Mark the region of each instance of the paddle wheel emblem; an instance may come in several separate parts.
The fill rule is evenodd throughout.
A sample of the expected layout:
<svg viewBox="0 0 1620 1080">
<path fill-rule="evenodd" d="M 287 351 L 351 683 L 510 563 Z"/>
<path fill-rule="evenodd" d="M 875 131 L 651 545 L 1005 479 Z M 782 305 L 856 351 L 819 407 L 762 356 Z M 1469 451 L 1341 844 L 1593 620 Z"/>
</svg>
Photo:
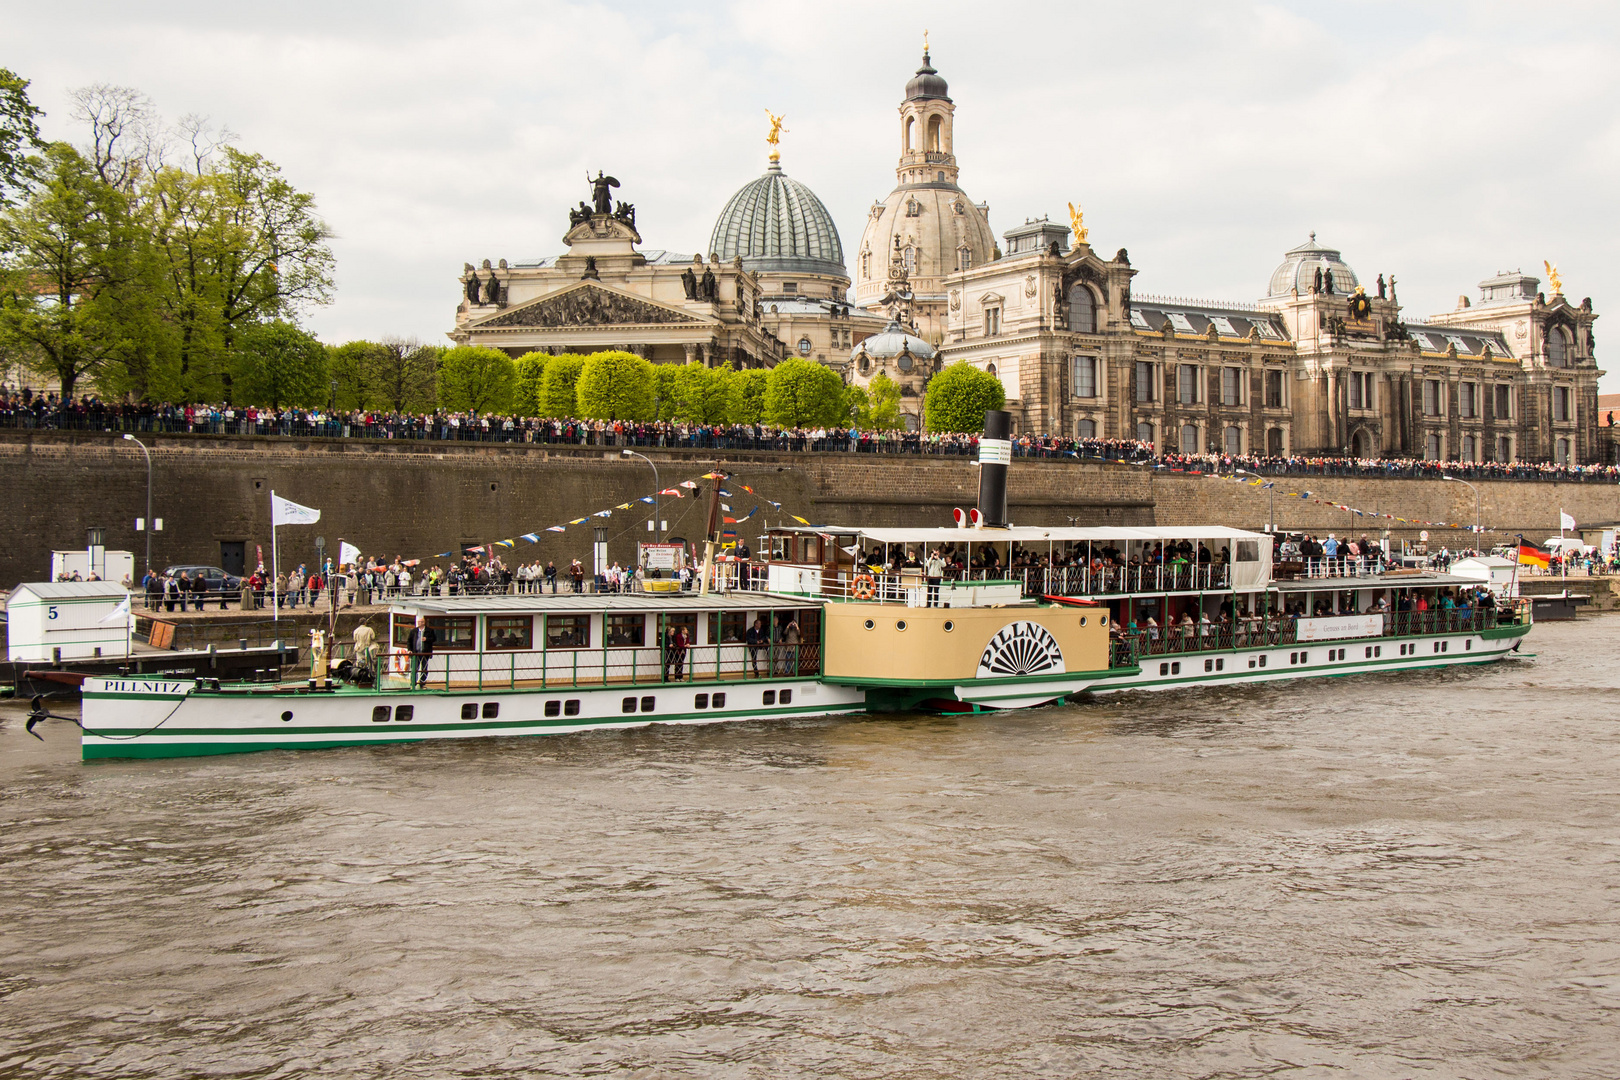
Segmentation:
<svg viewBox="0 0 1620 1080">
<path fill-rule="evenodd" d="M 976 677 L 1010 677 L 1062 673 L 1065 666 L 1060 646 L 1051 633 L 1043 626 L 1035 622 L 1019 621 L 1007 625 L 993 637 L 983 652 Z"/>
</svg>

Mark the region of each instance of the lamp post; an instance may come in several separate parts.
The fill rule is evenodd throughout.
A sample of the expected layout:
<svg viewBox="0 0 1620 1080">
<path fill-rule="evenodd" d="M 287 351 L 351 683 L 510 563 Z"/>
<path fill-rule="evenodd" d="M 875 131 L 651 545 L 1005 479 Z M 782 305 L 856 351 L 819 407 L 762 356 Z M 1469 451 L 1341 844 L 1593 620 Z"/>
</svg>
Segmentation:
<svg viewBox="0 0 1620 1080">
<path fill-rule="evenodd" d="M 1269 502 L 1268 515 L 1268 532 L 1275 533 L 1274 501 L 1275 497 L 1275 486 L 1273 483 L 1268 489 Z M 1264 481 L 1264 477 L 1259 474 L 1245 470 L 1234 470 L 1234 475 L 1248 475 Z"/>
<path fill-rule="evenodd" d="M 655 480 L 655 489 L 653 497 L 654 514 L 653 523 L 653 530 L 655 534 L 655 542 L 659 542 L 661 535 L 659 529 L 659 521 L 658 517 L 659 509 L 658 499 L 660 487 L 660 483 L 656 466 L 649 458 L 628 448 L 622 448 L 622 456 L 640 458 L 652 468 Z"/>
<path fill-rule="evenodd" d="M 150 574 L 151 568 L 150 550 L 151 546 L 151 534 L 153 529 L 152 506 L 152 469 L 150 455 L 146 446 L 132 434 L 126 432 L 121 436 L 124 440 L 133 442 L 142 449 L 146 461 L 147 475 L 147 491 L 145 527 L 146 541 L 145 566 L 146 572 Z"/>
<path fill-rule="evenodd" d="M 1480 550 L 1481 542 L 1480 536 L 1481 532 L 1480 495 L 1476 486 L 1470 482 L 1448 475 L 1443 475 L 1442 480 L 1460 483 L 1469 488 L 1474 494 L 1476 505 L 1476 519 L 1474 528 L 1475 538 L 1475 551 Z"/>
</svg>

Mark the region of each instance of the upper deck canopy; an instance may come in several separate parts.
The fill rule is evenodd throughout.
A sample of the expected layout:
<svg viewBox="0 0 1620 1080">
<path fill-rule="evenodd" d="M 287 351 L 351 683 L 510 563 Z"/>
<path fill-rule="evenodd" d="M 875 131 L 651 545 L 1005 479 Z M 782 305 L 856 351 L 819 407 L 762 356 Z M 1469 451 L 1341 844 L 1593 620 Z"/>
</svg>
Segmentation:
<svg viewBox="0 0 1620 1080">
<path fill-rule="evenodd" d="M 883 544 L 932 543 L 966 544 L 971 543 L 1015 543 L 1023 545 L 1081 542 L 1099 543 L 1138 541 L 1147 542 L 1204 539 L 1208 540 L 1267 539 L 1269 534 L 1219 526 L 1141 527 L 1048 527 L 1016 526 L 1003 529 L 943 528 L 863 528 L 829 525 L 807 527 L 773 528 L 769 531 L 814 534 L 852 535 Z"/>
<path fill-rule="evenodd" d="M 422 597 L 397 600 L 391 610 L 403 613 L 445 615 L 585 614 L 607 612 L 672 612 L 753 611 L 805 608 L 805 600 L 756 592 L 732 593 L 676 593 L 532 594 L 460 597 Z"/>
</svg>

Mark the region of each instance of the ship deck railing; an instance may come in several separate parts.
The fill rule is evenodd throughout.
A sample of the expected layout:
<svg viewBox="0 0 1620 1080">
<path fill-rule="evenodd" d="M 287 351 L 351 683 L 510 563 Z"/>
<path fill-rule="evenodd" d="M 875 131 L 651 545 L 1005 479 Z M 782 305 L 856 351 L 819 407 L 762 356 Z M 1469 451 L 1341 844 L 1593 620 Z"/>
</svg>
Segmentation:
<svg viewBox="0 0 1620 1080">
<path fill-rule="evenodd" d="M 1297 635 L 1297 617 L 1280 615 L 1240 617 L 1232 627 L 1213 622 L 1165 628 L 1116 627 L 1115 645 L 1127 645 L 1129 657 L 1139 657 L 1227 651 L 1256 647 L 1298 645 L 1327 646 L 1357 640 L 1377 640 L 1400 637 L 1428 637 L 1464 633 L 1476 633 L 1502 626 L 1526 625 L 1530 620 L 1529 605 L 1522 600 L 1494 608 L 1459 608 L 1414 612 L 1384 613 L 1381 633 L 1329 640 L 1323 639 L 1301 640 Z"/>
<path fill-rule="evenodd" d="M 479 652 L 436 650 L 428 661 L 424 687 L 429 690 L 558 689 L 623 686 L 652 686 L 816 678 L 821 675 L 821 646 L 815 642 L 794 644 L 775 642 L 764 645 L 728 644 L 689 646 L 679 658 L 668 648 L 634 646 L 571 650 L 500 650 Z M 375 656 L 383 668 L 374 683 L 377 690 L 399 691 L 411 688 L 408 652 L 380 649 Z M 352 643 L 341 643 L 329 661 L 333 666 L 352 657 Z"/>
</svg>

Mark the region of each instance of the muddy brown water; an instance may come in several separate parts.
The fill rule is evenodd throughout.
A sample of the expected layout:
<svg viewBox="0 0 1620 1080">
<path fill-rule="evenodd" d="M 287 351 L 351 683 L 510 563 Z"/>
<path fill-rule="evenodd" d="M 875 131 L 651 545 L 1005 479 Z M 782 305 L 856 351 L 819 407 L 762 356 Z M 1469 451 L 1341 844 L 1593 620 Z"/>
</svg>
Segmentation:
<svg viewBox="0 0 1620 1080">
<path fill-rule="evenodd" d="M 43 744 L 24 736 L 15 703 L 0 712 L 0 1071 L 8 1077 L 1026 1077 L 1615 1077 L 1620 1058 L 1620 615 L 1537 627 L 1524 648 L 1538 657 L 1473 669 L 1108 698 L 1085 704 L 982 717 L 870 717 L 164 761 L 79 763 L 74 728 L 53 722 Z"/>
</svg>

